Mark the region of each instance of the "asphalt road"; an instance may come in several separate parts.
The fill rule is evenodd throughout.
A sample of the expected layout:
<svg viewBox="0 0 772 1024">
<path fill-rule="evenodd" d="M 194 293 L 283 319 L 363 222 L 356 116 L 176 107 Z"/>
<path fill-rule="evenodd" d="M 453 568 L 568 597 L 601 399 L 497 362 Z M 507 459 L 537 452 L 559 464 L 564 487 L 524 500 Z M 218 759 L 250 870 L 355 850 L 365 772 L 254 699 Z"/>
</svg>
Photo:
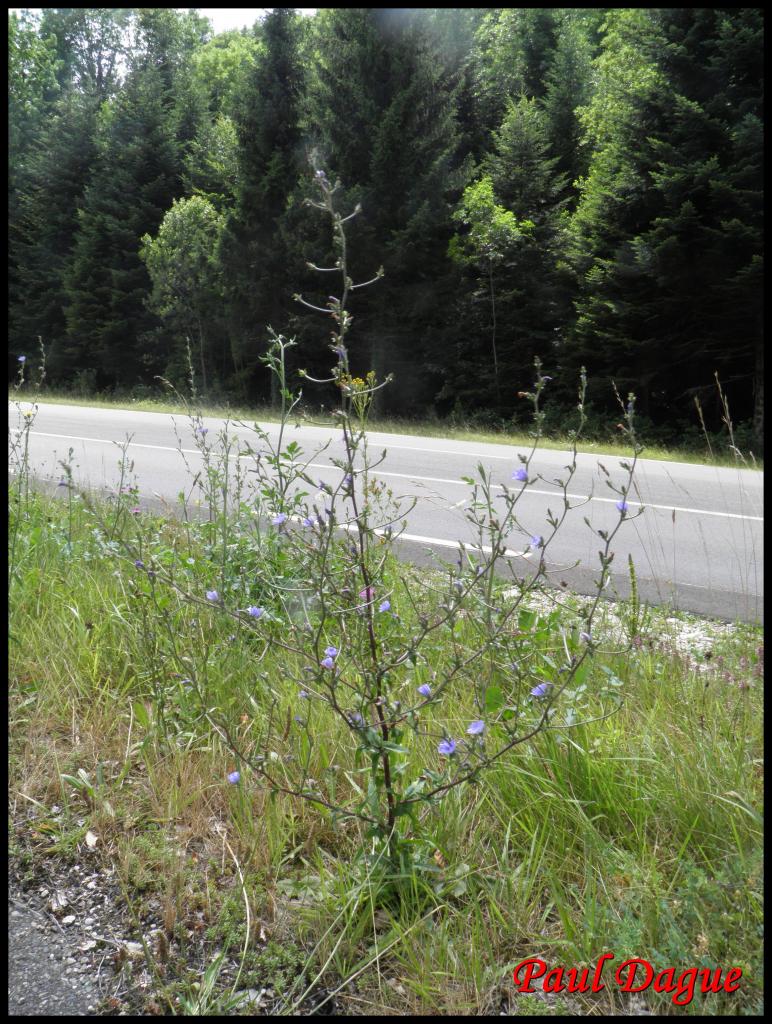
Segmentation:
<svg viewBox="0 0 772 1024">
<path fill-rule="evenodd" d="M 642 595 L 647 601 L 728 620 L 763 621 L 763 473 L 751 470 L 709 467 L 641 459 L 629 501 L 631 515 L 644 505 L 643 515 L 624 523 L 614 542 L 615 562 L 609 596 L 628 594 L 627 557 L 632 554 Z M 118 486 L 121 443 L 131 438 L 128 450 L 140 490 L 139 504 L 152 505 L 163 498 L 173 503 L 180 491 L 189 492 L 191 480 L 185 461 L 194 472 L 203 464 L 185 416 L 56 405 L 40 404 L 30 435 L 30 462 L 36 478 L 56 483 L 62 476 L 60 463 L 71 449 L 75 480 L 81 485 L 99 489 Z M 497 484 L 513 486 L 512 473 L 519 465 L 515 447 L 399 435 L 371 433 L 371 454 L 387 456 L 374 473 L 400 498 L 417 500 L 400 543 L 406 557 L 421 563 L 434 552 L 451 561 L 460 541 L 474 543 L 473 531 L 463 512 L 472 490 L 461 478 L 474 477 L 481 462 Z M 568 492 L 573 508 L 547 551 L 551 579 L 581 593 L 591 593 L 598 570 L 599 538 L 583 522 L 586 516 L 595 529 L 612 529 L 618 519 L 617 497 L 607 486 L 600 462 L 618 486 L 627 477 L 618 457 L 582 454 Z M 569 453 L 540 448 L 531 463 L 530 476 L 539 478 L 526 490 L 518 510 L 526 534 L 514 534 L 507 540 L 512 551 L 522 552 L 528 547 L 528 535 L 548 534 L 547 511 L 562 512 L 562 498 L 553 480 L 564 475 Z M 336 485 L 342 472 L 329 461 L 344 453 L 339 429 L 305 426 L 289 428 L 285 439 L 298 442 L 317 479 Z M 229 430 L 257 450 L 262 447 L 249 427 L 231 424 Z M 218 449 L 218 434 L 226 423 L 207 418 L 207 443 Z M 509 562 L 516 573 L 529 572 L 529 558 L 518 555 Z M 243 458 L 247 486 L 252 486 L 254 459 Z M 9 430 L 18 429 L 19 413 L 9 402 Z M 274 440 L 279 432 L 277 424 L 260 424 Z"/>
</svg>

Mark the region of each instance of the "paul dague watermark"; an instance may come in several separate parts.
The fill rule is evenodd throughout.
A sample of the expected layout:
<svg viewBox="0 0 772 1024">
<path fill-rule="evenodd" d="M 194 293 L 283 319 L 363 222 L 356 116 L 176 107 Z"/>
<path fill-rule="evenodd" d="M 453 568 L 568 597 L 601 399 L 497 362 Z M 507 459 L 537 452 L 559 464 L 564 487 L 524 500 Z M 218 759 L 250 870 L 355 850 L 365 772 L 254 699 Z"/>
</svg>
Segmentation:
<svg viewBox="0 0 772 1024">
<path fill-rule="evenodd" d="M 720 968 L 689 968 L 679 973 L 672 967 L 658 971 L 645 959 L 633 958 L 621 962 L 614 972 L 614 980 L 621 992 L 639 993 L 651 988 L 657 992 L 672 993 L 672 1002 L 679 1006 L 688 1006 L 692 1001 L 696 991 L 706 994 L 724 992 L 730 993 L 738 990 L 743 971 L 738 967 L 731 968 L 724 977 Z M 575 968 L 555 967 L 548 971 L 546 962 L 537 958 L 523 960 L 513 969 L 514 985 L 520 993 L 534 993 L 538 990 L 530 986 L 532 982 L 539 982 L 544 993 L 598 993 L 607 987 L 601 980 L 604 964 L 614 959 L 614 953 L 605 953 L 598 960 L 591 977 L 591 968 Z"/>
</svg>

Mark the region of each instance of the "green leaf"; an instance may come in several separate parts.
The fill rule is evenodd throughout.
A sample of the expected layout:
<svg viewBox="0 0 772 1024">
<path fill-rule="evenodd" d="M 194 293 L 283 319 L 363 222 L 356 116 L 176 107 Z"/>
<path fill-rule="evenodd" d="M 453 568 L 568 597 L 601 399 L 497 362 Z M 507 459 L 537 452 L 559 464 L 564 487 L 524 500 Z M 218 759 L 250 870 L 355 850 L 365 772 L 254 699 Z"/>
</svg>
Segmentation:
<svg viewBox="0 0 772 1024">
<path fill-rule="evenodd" d="M 500 687 L 496 686 L 489 686 L 485 692 L 485 704 L 486 710 L 490 713 L 494 713 L 500 709 L 504 703 L 504 696 Z"/>
</svg>

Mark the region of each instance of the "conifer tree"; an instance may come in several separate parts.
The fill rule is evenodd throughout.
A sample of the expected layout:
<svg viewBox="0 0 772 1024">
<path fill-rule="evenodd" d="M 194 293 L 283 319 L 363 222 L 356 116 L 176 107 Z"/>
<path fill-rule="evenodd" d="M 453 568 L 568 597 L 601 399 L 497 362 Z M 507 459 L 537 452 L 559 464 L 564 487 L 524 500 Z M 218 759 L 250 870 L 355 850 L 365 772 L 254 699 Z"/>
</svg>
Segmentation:
<svg viewBox="0 0 772 1024">
<path fill-rule="evenodd" d="M 93 164 L 97 156 L 95 137 L 97 110 L 94 96 L 72 90 L 67 92 L 52 110 L 41 129 L 40 138 L 27 166 L 26 185 L 22 199 L 22 238 L 17 249 L 18 272 L 20 285 L 18 301 L 12 304 L 11 314 L 20 334 L 29 344 L 33 338 L 41 337 L 47 351 L 47 373 L 51 384 L 68 378 L 68 368 L 63 349 L 67 330 L 64 312 L 66 301 L 63 278 L 74 248 L 79 223 L 78 213 Z"/>
<path fill-rule="evenodd" d="M 351 264 L 368 277 L 382 263 L 386 274 L 377 287 L 355 295 L 352 311 L 358 322 L 359 353 L 354 355 L 354 365 L 382 376 L 391 371 L 398 376 L 393 392 L 406 404 L 424 400 L 437 388 L 436 378 L 416 372 L 431 351 L 434 335 L 452 314 L 449 293 L 458 276 L 445 255 L 452 231 L 450 202 L 459 196 L 469 174 L 460 157 L 453 77 L 438 51 L 436 41 L 414 12 L 397 9 L 338 9 L 323 12 L 317 43 L 318 71 L 311 98 L 311 120 L 322 155 L 332 173 L 347 183 L 350 205 L 361 202 L 363 209 L 352 246 Z M 395 398 L 385 393 L 386 402 Z"/>
<path fill-rule="evenodd" d="M 301 135 L 299 122 L 303 75 L 298 53 L 299 37 L 298 17 L 292 9 L 272 9 L 262 24 L 263 49 L 246 79 L 235 116 L 238 139 L 238 181 L 235 204 L 226 224 L 221 247 L 222 266 L 227 284 L 232 355 L 237 377 L 234 383 L 249 397 L 257 397 L 265 377 L 260 359 L 267 344 L 267 325 L 281 330 L 292 307 L 292 286 L 287 282 L 279 222 L 298 177 L 302 163 Z"/>
<path fill-rule="evenodd" d="M 98 140 L 99 153 L 85 198 L 72 260 L 65 276 L 67 332 L 65 351 L 72 370 L 93 368 L 99 387 L 129 386 L 163 371 L 168 352 L 154 342 L 157 321 L 145 306 L 151 283 L 138 253 L 142 235 L 155 233 L 164 213 L 181 190 L 181 164 L 172 121 L 172 97 L 159 67 L 151 61 L 132 70 L 115 104 L 104 112 Z"/>
<path fill-rule="evenodd" d="M 625 388 L 640 393 L 642 410 L 657 420 L 673 423 L 687 416 L 694 396 L 713 392 L 713 373 L 717 370 L 739 401 L 740 417 L 750 415 L 755 359 L 760 364 L 760 308 L 756 287 L 761 258 L 761 74 L 759 60 L 762 17 L 752 11 L 677 10 L 614 12 L 599 62 L 598 94 L 583 116 L 596 148 L 574 222 L 579 238 L 577 265 L 581 284 L 573 356 Z"/>
</svg>

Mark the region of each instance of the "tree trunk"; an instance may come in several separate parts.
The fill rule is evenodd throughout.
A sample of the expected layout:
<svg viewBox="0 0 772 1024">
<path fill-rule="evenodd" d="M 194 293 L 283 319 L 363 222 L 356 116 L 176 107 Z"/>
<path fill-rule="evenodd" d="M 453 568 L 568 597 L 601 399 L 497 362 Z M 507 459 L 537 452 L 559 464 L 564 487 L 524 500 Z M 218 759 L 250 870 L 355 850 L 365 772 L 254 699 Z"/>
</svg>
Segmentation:
<svg viewBox="0 0 772 1024">
<path fill-rule="evenodd" d="M 208 388 L 206 371 L 204 347 L 204 335 L 201 320 L 198 319 L 197 323 L 199 339 L 200 357 L 202 377 L 202 390 L 205 398 L 208 394 Z"/>
<path fill-rule="evenodd" d="M 754 446 L 755 444 L 760 454 L 763 450 L 764 404 L 764 386 L 763 382 L 764 362 L 763 339 L 760 332 L 757 336 L 755 347 L 754 390 L 753 437 Z"/>
</svg>

